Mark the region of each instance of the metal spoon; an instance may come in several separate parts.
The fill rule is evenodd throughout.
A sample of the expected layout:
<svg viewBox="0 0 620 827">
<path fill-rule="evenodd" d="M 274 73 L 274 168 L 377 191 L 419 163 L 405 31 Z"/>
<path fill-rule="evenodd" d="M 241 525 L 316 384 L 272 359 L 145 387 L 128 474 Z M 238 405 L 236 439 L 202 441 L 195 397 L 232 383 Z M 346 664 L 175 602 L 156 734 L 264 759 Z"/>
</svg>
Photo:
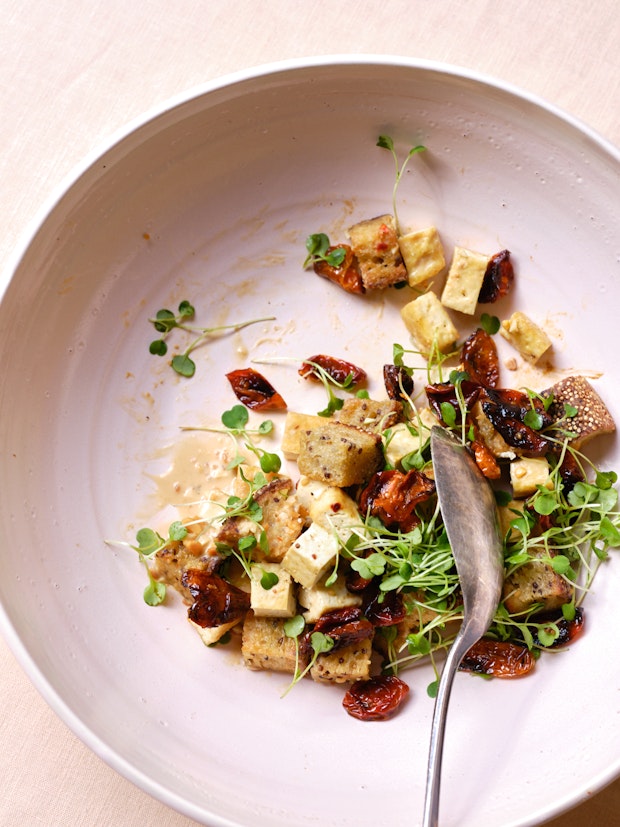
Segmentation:
<svg viewBox="0 0 620 827">
<path fill-rule="evenodd" d="M 423 827 L 437 827 L 443 745 L 448 704 L 454 676 L 466 652 L 489 628 L 500 600 L 503 578 L 502 544 L 494 495 L 489 484 L 464 446 L 455 440 L 447 430 L 439 426 L 433 426 L 431 433 L 431 454 L 439 504 L 459 576 L 463 600 L 463 622 L 445 661 L 436 698 L 431 731 Z"/>
</svg>

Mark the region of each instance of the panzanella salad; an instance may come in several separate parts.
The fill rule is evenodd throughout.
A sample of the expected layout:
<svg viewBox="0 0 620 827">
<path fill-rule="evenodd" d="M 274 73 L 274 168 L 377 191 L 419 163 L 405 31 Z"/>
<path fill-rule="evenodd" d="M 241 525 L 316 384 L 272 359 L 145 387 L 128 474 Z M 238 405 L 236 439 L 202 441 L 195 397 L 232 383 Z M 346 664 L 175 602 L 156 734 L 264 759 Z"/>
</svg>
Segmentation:
<svg viewBox="0 0 620 827">
<path fill-rule="evenodd" d="M 530 366 L 549 359 L 552 344 L 544 329 L 518 310 L 504 320 L 482 311 L 511 292 L 515 276 L 509 250 L 484 253 L 456 245 L 448 260 L 436 227 L 400 232 L 395 192 L 408 160 L 425 147 L 414 147 L 400 166 L 391 138 L 381 135 L 377 145 L 393 154 L 396 172 L 392 213 L 362 221 L 349 228 L 346 244 L 318 232 L 307 237 L 303 278 L 323 277 L 364 301 L 365 293 L 402 287 L 402 334 L 386 356 L 382 377 L 368 377 L 365 369 L 332 353 L 309 354 L 293 366 L 285 354 L 262 362 L 261 372 L 251 366 L 225 374 L 231 386 L 231 405 L 216 426 L 196 430 L 220 430 L 232 438 L 227 464 L 234 480 L 229 491 L 211 491 L 208 501 L 217 505 L 216 516 L 179 519 L 163 530 L 140 529 L 134 546 L 150 577 L 144 599 L 153 606 L 164 600 L 167 586 L 181 593 L 190 622 L 205 644 L 237 646 L 247 668 L 289 674 L 288 692 L 302 677 L 346 686 L 343 704 L 348 713 L 362 720 L 381 720 L 393 714 L 408 695 L 407 668 L 450 647 L 463 616 L 459 581 L 436 497 L 429 437 L 434 424 L 450 430 L 465 444 L 496 494 L 504 544 L 505 576 L 501 602 L 489 631 L 467 654 L 460 669 L 488 676 L 511 679 L 531 673 L 540 654 L 555 651 L 580 637 L 586 621 L 583 602 L 597 569 L 620 540 L 615 473 L 598 469 L 583 451 L 590 440 L 616 430 L 609 410 L 585 376 L 567 376 L 555 384 L 532 387 L 506 387 L 495 338 L 498 333 L 514 350 L 513 369 L 519 359 Z M 291 409 L 277 390 L 277 370 L 296 370 L 309 383 L 321 383 L 325 389 L 325 408 L 309 412 L 302 396 Z M 177 314 L 162 309 L 151 321 L 164 338 L 176 327 L 195 332 L 201 341 L 213 331 L 191 328 L 192 304 L 183 302 Z M 187 350 L 174 366 L 179 374 L 193 375 Z M 164 356 L 166 348 L 154 342 L 150 352 Z M 282 473 L 283 456 L 296 471 Z M 381 391 L 368 393 L 371 378 Z M 434 695 L 437 679 L 426 690 Z"/>
</svg>

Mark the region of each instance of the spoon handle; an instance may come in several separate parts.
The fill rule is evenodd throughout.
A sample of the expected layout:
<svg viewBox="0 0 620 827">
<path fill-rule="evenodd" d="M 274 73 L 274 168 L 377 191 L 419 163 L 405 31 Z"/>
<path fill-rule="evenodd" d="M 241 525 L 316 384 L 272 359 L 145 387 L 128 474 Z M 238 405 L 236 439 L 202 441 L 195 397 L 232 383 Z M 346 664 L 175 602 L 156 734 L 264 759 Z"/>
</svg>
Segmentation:
<svg viewBox="0 0 620 827">
<path fill-rule="evenodd" d="M 444 737 L 448 706 L 453 680 L 459 665 L 467 651 L 480 637 L 479 629 L 473 629 L 464 624 L 457 635 L 445 661 L 440 680 L 433 713 L 428 764 L 423 823 L 423 827 L 437 827 L 440 791 L 441 771 Z"/>
</svg>

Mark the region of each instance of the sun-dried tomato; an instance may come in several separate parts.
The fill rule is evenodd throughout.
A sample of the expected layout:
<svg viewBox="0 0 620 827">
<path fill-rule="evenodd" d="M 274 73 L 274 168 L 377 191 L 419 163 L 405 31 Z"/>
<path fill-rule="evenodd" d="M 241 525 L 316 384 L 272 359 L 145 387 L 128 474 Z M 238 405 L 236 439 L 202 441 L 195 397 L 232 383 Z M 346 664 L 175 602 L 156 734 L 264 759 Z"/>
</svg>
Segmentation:
<svg viewBox="0 0 620 827">
<path fill-rule="evenodd" d="M 512 287 L 514 280 L 514 273 L 509 250 L 503 250 L 492 256 L 487 265 L 480 292 L 478 298 L 478 303 L 492 303 L 502 298 L 508 294 Z"/>
<path fill-rule="evenodd" d="M 349 245 L 341 244 L 340 245 L 332 246 L 327 249 L 326 254 L 327 255 L 335 250 L 344 249 L 346 253 L 341 264 L 337 267 L 329 264 L 328 262 L 322 259 L 316 260 L 313 265 L 314 272 L 318 275 L 327 279 L 335 283 L 350 293 L 360 295 L 365 293 L 365 289 L 359 268 L 357 259 Z"/>
<path fill-rule="evenodd" d="M 585 611 L 579 606 L 575 611 L 575 616 L 573 620 L 567 620 L 563 617 L 555 621 L 555 624 L 559 630 L 559 635 L 551 645 L 545 648 L 560 648 L 573 642 L 579 638 L 583 632 L 585 627 Z M 536 633 L 533 640 L 536 645 L 541 645 Z"/>
<path fill-rule="evenodd" d="M 456 415 L 456 422 L 461 422 L 461 411 L 455 387 L 452 383 L 438 383 L 426 386 L 425 391 L 430 406 L 433 410 L 438 418 L 443 422 L 443 418 L 441 406 L 445 402 L 449 403 L 454 408 Z M 482 389 L 479 383 L 468 380 L 465 380 L 460 383 L 461 390 L 467 411 L 470 411 L 477 399 Z"/>
<path fill-rule="evenodd" d="M 364 681 L 357 681 L 349 689 L 343 698 L 343 706 L 349 715 L 361 721 L 373 721 L 384 720 L 390 717 L 401 707 L 409 692 L 409 686 L 396 676 L 377 676 Z"/>
<path fill-rule="evenodd" d="M 406 397 L 412 397 L 414 389 L 414 381 L 412 377 L 403 366 L 399 366 L 392 364 L 387 364 L 383 366 L 383 378 L 388 398 L 399 401 Z"/>
<path fill-rule="evenodd" d="M 397 470 L 390 470 L 375 473 L 360 495 L 359 507 L 362 514 L 369 514 L 379 518 L 388 530 L 394 531 L 399 530 L 406 532 L 410 531 L 421 521 L 416 513 L 417 506 L 430 498 L 435 492 L 435 483 L 418 470 L 413 469 L 405 473 Z"/>
<path fill-rule="evenodd" d="M 355 594 L 363 592 L 370 586 L 374 578 L 365 578 L 357 571 L 352 568 L 350 568 L 347 572 L 345 580 L 347 590 Z M 367 549 L 359 556 L 368 557 L 373 553 L 373 549 Z"/>
<path fill-rule="evenodd" d="M 247 408 L 258 410 L 286 410 L 287 406 L 283 398 L 261 374 L 252 368 L 245 368 L 226 373 L 226 377 L 229 381 L 236 396 Z"/>
<path fill-rule="evenodd" d="M 378 588 L 371 588 L 365 597 L 364 604 L 364 613 L 367 619 L 372 623 L 374 627 L 383 627 L 395 625 L 403 621 L 407 614 L 407 610 L 402 595 L 396 591 L 381 592 Z"/>
<path fill-rule="evenodd" d="M 499 381 L 499 359 L 495 343 L 491 335 L 479 327 L 475 332 L 470 335 L 463 345 L 461 352 L 461 361 L 462 369 L 468 373 L 471 380 L 485 387 L 496 388 Z"/>
<path fill-rule="evenodd" d="M 501 475 L 501 469 L 497 460 L 492 452 L 481 440 L 476 439 L 471 442 L 471 448 L 473 452 L 476 463 L 483 475 L 488 479 L 499 479 Z"/>
<path fill-rule="evenodd" d="M 182 582 L 188 589 L 195 602 L 188 608 L 188 617 L 197 624 L 204 628 L 216 627 L 229 622 L 241 619 L 250 607 L 250 595 L 229 583 L 218 575 L 204 570 L 187 569 L 182 578 Z"/>
<path fill-rule="evenodd" d="M 300 376 L 310 380 L 321 382 L 320 376 L 314 366 L 317 365 L 323 370 L 336 382 L 340 384 L 347 384 L 347 386 L 356 386 L 362 383 L 366 380 L 367 376 L 366 372 L 362 369 L 351 363 L 342 359 L 326 355 L 320 354 L 311 357 L 304 362 L 298 372 Z"/>
<path fill-rule="evenodd" d="M 584 474 L 573 454 L 566 450 L 559 469 L 559 474 L 562 481 L 564 495 L 567 496 L 577 483 L 584 480 Z"/>
<path fill-rule="evenodd" d="M 484 413 L 504 439 L 507 444 L 519 450 L 522 455 L 530 457 L 536 457 L 546 454 L 550 447 L 550 442 L 536 430 L 525 424 L 525 418 L 532 409 L 541 417 L 541 427 L 550 426 L 552 420 L 539 399 L 529 397 L 526 393 L 512 389 L 496 389 L 486 388 L 481 399 L 481 405 Z"/>
<path fill-rule="evenodd" d="M 482 638 L 468 650 L 459 667 L 462 671 L 468 671 L 500 678 L 518 678 L 528 673 L 535 667 L 535 661 L 531 653 L 525 645 L 507 641 L 499 641 L 488 638 Z"/>
<path fill-rule="evenodd" d="M 335 642 L 332 651 L 340 649 L 363 640 L 372 638 L 374 634 L 374 627 L 364 616 L 362 610 L 358 607 L 347 607 L 340 609 L 336 609 L 325 613 L 317 620 L 312 629 L 307 630 L 300 643 L 300 651 L 305 655 L 309 654 L 312 632 L 320 632 L 330 637 Z"/>
</svg>

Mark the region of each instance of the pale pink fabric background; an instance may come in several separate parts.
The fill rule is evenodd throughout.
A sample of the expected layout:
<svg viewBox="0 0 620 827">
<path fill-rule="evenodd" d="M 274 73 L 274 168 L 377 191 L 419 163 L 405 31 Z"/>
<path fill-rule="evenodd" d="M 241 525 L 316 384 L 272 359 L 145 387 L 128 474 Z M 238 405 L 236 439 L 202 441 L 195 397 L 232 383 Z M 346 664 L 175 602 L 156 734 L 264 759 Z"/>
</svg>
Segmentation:
<svg viewBox="0 0 620 827">
<path fill-rule="evenodd" d="M 620 7 L 617 0 L 413 0 L 203 0 L 0 0 L 0 230 L 0 267 L 5 267 L 11 251 L 40 205 L 72 167 L 130 119 L 179 92 L 230 71 L 291 57 L 345 52 L 398 54 L 449 62 L 493 75 L 543 97 L 586 122 L 613 142 L 620 145 Z M 0 638 L 0 827 L 145 827 L 187 827 L 195 823 L 161 805 L 115 773 L 78 741 L 40 698 Z M 620 781 L 552 823 L 556 827 L 613 827 L 620 824 Z M 549 768 L 549 783 L 553 785 L 553 767 Z"/>
</svg>

